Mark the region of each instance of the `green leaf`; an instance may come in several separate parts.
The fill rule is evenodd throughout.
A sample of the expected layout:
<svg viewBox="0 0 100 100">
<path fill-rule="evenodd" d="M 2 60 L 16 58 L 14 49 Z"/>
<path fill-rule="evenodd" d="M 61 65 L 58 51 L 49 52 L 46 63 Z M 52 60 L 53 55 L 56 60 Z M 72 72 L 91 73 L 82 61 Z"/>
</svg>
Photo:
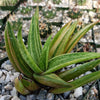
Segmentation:
<svg viewBox="0 0 100 100">
<path fill-rule="evenodd" d="M 13 49 L 11 45 L 10 38 L 9 40 L 9 35 L 7 34 L 7 30 L 5 30 L 5 41 L 6 51 L 8 56 L 10 60 L 13 65 L 13 67 L 17 70 L 15 71 L 19 71 L 20 73 L 20 71 L 17 67 L 16 63 L 14 62 L 13 55 L 12 56 L 13 50 L 12 52 Z"/>
<path fill-rule="evenodd" d="M 8 21 L 5 32 L 5 38 L 7 39 L 5 39 L 7 42 L 8 43 L 6 47 L 8 54 L 8 56 L 15 67 L 17 70 L 18 68 L 18 72 L 19 71 L 28 77 L 32 77 L 33 70 L 32 72 L 31 70 L 22 57 L 20 53 L 18 44 L 16 39 L 14 35 L 14 31 L 13 33 L 12 28 L 9 22 Z"/>
<path fill-rule="evenodd" d="M 16 78 L 15 81 L 15 87 L 19 93 L 24 94 L 22 95 L 26 95 L 30 93 L 30 91 L 25 88 L 20 79 Z"/>
<path fill-rule="evenodd" d="M 58 75 L 59 77 L 66 81 L 72 80 L 73 79 L 86 72 L 93 69 L 95 67 L 99 64 L 100 64 L 100 59 L 97 60 L 89 62 L 86 63 L 76 67 L 70 70 L 62 72 Z"/>
<path fill-rule="evenodd" d="M 22 27 L 20 27 L 19 30 L 17 38 L 18 38 L 18 43 L 20 51 L 22 56 L 25 61 L 29 66 L 35 73 L 41 73 L 42 72 L 39 67 L 38 67 L 30 54 L 26 48 L 23 42 L 22 37 L 22 32 L 21 31 Z"/>
<path fill-rule="evenodd" d="M 66 53 L 70 53 L 75 46 L 78 42 L 90 29 L 96 24 L 98 23 L 96 22 L 91 24 L 90 24 L 78 31 L 71 39 L 65 49 L 65 51 Z"/>
<path fill-rule="evenodd" d="M 54 53 L 54 57 L 55 56 L 59 55 L 63 53 L 66 46 L 67 44 L 68 46 L 68 41 L 69 41 L 76 27 L 77 23 L 77 21 L 75 21 L 68 29 L 66 33 L 60 42 L 56 49 Z"/>
<path fill-rule="evenodd" d="M 48 61 L 49 49 L 50 44 L 51 40 L 51 35 L 47 40 L 44 46 L 40 57 L 39 64 L 40 69 L 44 71 L 47 70 L 48 65 Z"/>
<path fill-rule="evenodd" d="M 98 72 L 94 72 L 83 77 L 72 82 L 69 83 L 74 86 L 70 88 L 71 87 L 67 88 L 69 87 L 63 88 L 55 88 L 50 90 L 49 92 L 51 92 L 55 94 L 58 94 L 66 92 L 72 90 L 76 88 L 84 85 L 92 81 L 96 80 L 100 78 L 100 71 L 96 71 Z"/>
<path fill-rule="evenodd" d="M 49 59 L 53 57 L 54 55 L 54 51 L 55 53 L 56 49 L 59 45 L 61 41 L 65 35 L 71 23 L 70 21 L 69 23 L 65 25 L 65 26 L 60 29 L 53 39 L 50 46 Z"/>
<path fill-rule="evenodd" d="M 73 86 L 69 85 L 70 84 L 64 81 L 55 74 L 44 75 L 42 76 L 34 74 L 33 75 L 33 76 L 37 82 L 38 82 L 44 85 L 52 87 L 71 87 Z"/>
<path fill-rule="evenodd" d="M 39 20 L 38 22 L 39 16 L 39 12 L 38 8 L 37 8 L 35 13 L 32 19 L 30 28 L 29 32 L 28 43 L 28 50 L 30 53 L 36 64 L 38 64 L 42 49 L 41 41 L 40 40 L 39 27 Z"/>
<path fill-rule="evenodd" d="M 24 77 L 23 78 L 20 74 L 20 79 L 24 87 L 30 91 L 34 91 L 40 88 L 39 87 L 33 80 L 32 80 L 28 78 Z"/>
<path fill-rule="evenodd" d="M 92 53 L 83 52 L 81 53 L 73 53 L 65 54 L 58 56 L 55 57 L 49 60 L 49 64 L 47 65 L 49 65 L 49 69 L 45 72 L 42 74 L 46 74 L 57 71 L 58 70 L 69 65 L 81 62 L 86 61 L 97 58 L 100 58 L 100 53 L 96 53 L 92 52 Z"/>
</svg>

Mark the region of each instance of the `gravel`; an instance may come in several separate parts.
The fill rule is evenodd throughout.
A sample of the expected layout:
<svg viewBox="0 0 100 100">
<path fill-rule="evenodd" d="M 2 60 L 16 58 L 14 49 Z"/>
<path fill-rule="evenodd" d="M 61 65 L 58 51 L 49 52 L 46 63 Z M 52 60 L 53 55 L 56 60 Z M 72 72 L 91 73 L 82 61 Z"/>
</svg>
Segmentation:
<svg viewBox="0 0 100 100">
<path fill-rule="evenodd" d="M 10 62 L 8 59 L 7 61 L 6 61 L 1 65 L 2 67 L 0 70 L 1 75 L 0 78 L 0 100 L 82 100 L 82 99 L 89 89 L 92 83 L 90 83 L 86 85 L 85 85 L 82 87 L 80 87 L 72 91 L 69 91 L 64 93 L 60 95 L 55 95 L 51 93 L 47 93 L 49 92 L 43 88 L 42 89 L 35 92 L 26 96 L 22 95 L 21 94 L 17 92 L 16 88 L 14 86 L 14 80 L 20 73 L 15 71 L 13 68 L 13 67 L 9 69 L 11 70 L 8 70 L 4 67 L 10 65 L 10 67 L 12 66 Z M 91 90 L 89 94 L 87 96 L 88 100 L 90 100 L 92 99 L 90 98 L 95 98 L 93 99 L 92 100 L 98 100 L 98 91 L 96 87 L 94 86 Z M 87 74 L 92 73 L 88 71 L 88 72 L 84 74 Z M 71 68 L 73 67 L 71 66 L 70 66 Z"/>
<path fill-rule="evenodd" d="M 9 60 L 7 60 L 1 65 L 0 70 L 0 100 L 82 100 L 82 99 L 85 95 L 89 89 L 91 85 L 93 82 L 78 88 L 72 91 L 69 91 L 64 93 L 60 95 L 55 95 L 51 93 L 47 93 L 49 92 L 43 88 L 40 90 L 26 96 L 24 96 L 17 92 L 16 88 L 14 86 L 14 79 L 19 76 L 20 73 L 15 71 L 15 70 Z M 63 16 L 63 20 L 61 19 L 62 13 L 61 11 L 57 12 L 57 14 L 56 18 L 48 20 L 48 21 L 53 22 L 57 22 L 62 20 L 63 24 L 63 25 L 67 23 L 71 20 L 72 20 L 71 18 L 67 17 L 67 12 L 69 11 L 65 10 Z M 94 22 L 98 19 L 95 19 L 96 13 L 95 13 L 91 11 L 89 13 L 86 11 L 84 11 L 82 17 L 81 19 L 80 17 L 80 21 L 82 21 L 86 24 L 89 23 L 89 16 L 91 16 L 91 17 Z M 99 100 L 98 97 L 98 91 L 96 86 L 94 86 L 90 91 L 86 98 L 88 100 Z M 100 33 L 100 24 L 99 26 L 95 26 L 94 29 L 96 41 L 97 44 L 100 44 Z M 22 32 L 23 30 L 23 35 L 27 35 L 29 31 L 30 21 L 23 21 L 23 27 Z M 34 9 L 32 13 L 27 16 L 27 14 L 25 15 L 23 15 L 18 12 L 12 17 L 12 19 L 9 18 L 9 20 L 12 20 L 13 18 L 13 21 L 18 19 L 19 18 L 23 17 L 23 16 L 30 17 L 34 14 Z M 52 30 L 53 36 L 55 35 L 60 28 L 60 27 L 52 25 Z M 92 36 L 91 38 L 92 31 L 90 30 L 87 34 L 86 36 L 90 43 L 91 41 L 92 43 Z M 1 19 L 6 16 L 9 12 L 7 11 L 5 12 L 0 10 L 2 16 L 0 18 Z M 70 69 L 74 67 L 75 67 L 74 63 L 73 65 L 66 67 L 68 68 L 63 68 L 62 71 L 65 71 L 65 69 Z M 0 58 L 1 58 L 5 57 L 6 53 L 6 52 L 4 53 L 0 52 Z M 86 38 L 84 37 L 79 41 L 82 42 L 87 42 Z M 91 71 L 89 71 L 79 77 L 81 77 L 83 76 L 91 73 Z M 42 20 L 45 20 L 45 18 L 40 15 Z M 99 48 L 98 47 L 98 52 L 100 52 Z M 29 5 L 32 3 L 28 4 Z"/>
</svg>

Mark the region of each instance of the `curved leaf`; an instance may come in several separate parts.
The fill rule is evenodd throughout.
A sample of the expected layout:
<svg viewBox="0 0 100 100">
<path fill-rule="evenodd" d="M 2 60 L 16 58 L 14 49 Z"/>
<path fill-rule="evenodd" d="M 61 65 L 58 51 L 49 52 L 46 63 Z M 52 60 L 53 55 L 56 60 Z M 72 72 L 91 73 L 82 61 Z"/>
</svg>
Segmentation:
<svg viewBox="0 0 100 100">
<path fill-rule="evenodd" d="M 41 54 L 42 48 L 41 41 L 40 40 L 39 27 L 39 20 L 38 22 L 39 16 L 39 12 L 38 8 L 37 8 L 35 13 L 33 17 L 32 18 L 31 24 L 29 32 L 28 41 L 28 48 L 29 52 L 37 65 L 38 65 L 39 59 Z"/>
<path fill-rule="evenodd" d="M 21 81 L 24 87 L 30 91 L 34 91 L 40 88 L 39 87 L 33 80 L 32 80 L 28 78 L 24 77 L 23 78 L 21 74 L 19 77 L 20 77 L 20 81 Z"/>
<path fill-rule="evenodd" d="M 14 31 L 13 33 L 12 28 L 9 22 L 8 21 L 5 32 L 5 38 L 7 39 L 5 39 L 8 44 L 7 43 L 8 47 L 7 45 L 6 47 L 8 54 L 8 56 L 13 64 L 14 64 L 15 68 L 16 68 L 21 72 L 28 77 L 32 77 L 32 73 L 33 73 L 26 63 L 22 57 L 20 53 L 18 44 L 16 39 L 14 35 Z M 10 53 L 10 57 L 9 55 Z"/>
<path fill-rule="evenodd" d="M 54 53 L 56 50 L 56 49 L 65 35 L 71 23 L 70 21 L 69 23 L 65 25 L 65 26 L 60 29 L 53 39 L 50 46 L 49 59 L 53 57 Z"/>
<path fill-rule="evenodd" d="M 70 53 L 75 46 L 82 37 L 91 29 L 94 25 L 98 23 L 99 22 L 95 22 L 95 23 L 90 24 L 78 31 L 71 39 L 66 47 L 64 52 L 69 53 Z"/>
<path fill-rule="evenodd" d="M 22 35 L 21 31 L 22 27 L 19 28 L 18 37 L 18 43 L 21 54 L 23 58 L 32 70 L 36 73 L 41 73 L 42 72 L 38 66 L 36 64 L 28 51 L 25 46 L 22 39 Z"/>
<path fill-rule="evenodd" d="M 15 80 L 15 87 L 19 93 L 20 93 L 24 95 L 26 95 L 30 93 L 30 91 L 25 88 L 21 81 L 17 78 Z"/>
<path fill-rule="evenodd" d="M 61 72 L 58 76 L 64 80 L 67 81 L 74 79 L 76 77 L 77 77 L 82 74 L 90 70 L 91 70 L 99 64 L 100 64 L 100 59 L 97 60 L 89 62 L 86 63 L 76 67 L 67 71 Z"/>
<path fill-rule="evenodd" d="M 66 46 L 67 44 L 68 46 L 68 41 L 69 41 L 76 27 L 77 23 L 77 21 L 75 21 L 68 29 L 66 33 L 60 42 L 56 49 L 54 53 L 54 57 L 55 56 L 62 54 L 63 54 L 64 50 Z"/>
<path fill-rule="evenodd" d="M 7 30 L 5 30 L 5 41 L 6 51 L 8 56 L 10 60 L 13 65 L 13 66 L 16 70 L 17 71 L 21 72 L 20 71 L 19 69 L 18 69 L 16 64 L 13 58 L 13 53 L 12 55 L 13 50 L 12 52 L 13 48 L 11 46 L 11 42 L 10 41 L 8 33 L 7 35 Z"/>
<path fill-rule="evenodd" d="M 55 74 L 44 75 L 42 76 L 34 74 L 33 75 L 36 81 L 44 85 L 52 87 L 72 87 L 72 85 L 68 85 L 70 84 L 64 81 Z"/>
<path fill-rule="evenodd" d="M 89 52 L 91 53 L 83 52 L 81 53 L 73 53 L 65 54 L 58 56 L 55 57 L 49 60 L 49 69 L 45 72 L 42 74 L 46 74 L 57 71 L 58 70 L 69 65 L 81 62 L 86 61 L 97 58 L 100 58 L 100 53 L 96 53 L 92 52 L 93 53 Z"/>
<path fill-rule="evenodd" d="M 47 40 L 42 50 L 41 57 L 40 55 L 39 65 L 40 69 L 44 71 L 47 70 L 48 65 L 48 61 L 49 49 L 50 44 L 51 40 L 51 35 Z"/>
<path fill-rule="evenodd" d="M 96 71 L 98 72 L 94 72 L 83 77 L 72 82 L 69 83 L 74 86 L 70 88 L 71 87 L 67 88 L 69 87 L 63 88 L 55 88 L 50 90 L 49 92 L 51 92 L 55 94 L 58 94 L 66 92 L 72 90 L 76 88 L 84 85 L 92 81 L 96 80 L 100 78 L 100 71 Z"/>
</svg>

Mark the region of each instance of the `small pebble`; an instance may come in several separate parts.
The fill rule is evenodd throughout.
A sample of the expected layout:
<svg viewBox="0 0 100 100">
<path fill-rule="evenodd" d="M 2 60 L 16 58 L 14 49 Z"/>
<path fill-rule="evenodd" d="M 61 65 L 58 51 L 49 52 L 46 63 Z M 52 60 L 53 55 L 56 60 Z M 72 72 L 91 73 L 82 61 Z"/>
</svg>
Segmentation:
<svg viewBox="0 0 100 100">
<path fill-rule="evenodd" d="M 78 87 L 80 88 L 75 89 L 74 95 L 76 98 L 82 95 L 82 87 Z"/>
<path fill-rule="evenodd" d="M 65 92 L 63 95 L 65 100 L 67 97 L 68 97 L 71 91 L 67 91 L 69 92 Z"/>
<path fill-rule="evenodd" d="M 4 82 L 6 77 L 4 74 L 0 79 L 0 83 Z"/>
<path fill-rule="evenodd" d="M 4 88 L 7 90 L 12 90 L 13 86 L 12 88 L 12 85 L 7 84 Z"/>
<path fill-rule="evenodd" d="M 36 95 L 32 94 L 33 95 L 27 95 L 26 99 L 27 97 L 27 100 L 36 100 Z"/>
<path fill-rule="evenodd" d="M 8 71 L 11 71 L 13 69 L 12 65 L 5 65 L 3 68 Z"/>
<path fill-rule="evenodd" d="M 17 96 L 18 93 L 15 87 L 14 86 L 11 92 L 12 97 L 13 96 Z"/>
<path fill-rule="evenodd" d="M 6 84 L 7 83 L 11 80 L 10 79 L 11 76 L 8 72 L 5 80 Z"/>
<path fill-rule="evenodd" d="M 0 100 L 10 100 L 12 96 L 10 95 L 5 95 L 1 97 Z"/>
<path fill-rule="evenodd" d="M 19 98 L 22 100 L 28 100 L 25 98 L 27 97 L 20 94 Z"/>
<path fill-rule="evenodd" d="M 46 99 L 47 91 L 48 90 L 40 90 L 39 94 L 37 95 L 37 99 L 40 100 L 45 100 Z"/>
<path fill-rule="evenodd" d="M 22 100 L 20 99 L 16 96 L 15 96 L 10 100 Z M 30 98 L 29 100 L 31 100 Z"/>
<path fill-rule="evenodd" d="M 48 98 L 45 100 L 54 100 L 54 94 L 52 93 L 48 93 L 46 98 Z"/>
<path fill-rule="evenodd" d="M 0 79 L 2 77 L 3 73 L 0 69 Z"/>
</svg>

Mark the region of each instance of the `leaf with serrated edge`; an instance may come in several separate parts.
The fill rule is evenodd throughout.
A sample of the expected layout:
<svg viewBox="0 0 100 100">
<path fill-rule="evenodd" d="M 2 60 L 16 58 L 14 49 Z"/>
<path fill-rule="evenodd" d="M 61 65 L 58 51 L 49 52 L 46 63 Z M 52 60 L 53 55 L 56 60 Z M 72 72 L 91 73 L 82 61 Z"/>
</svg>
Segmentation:
<svg viewBox="0 0 100 100">
<path fill-rule="evenodd" d="M 50 46 L 49 59 L 52 58 L 57 47 L 60 43 L 62 39 L 66 33 L 71 23 L 70 21 L 69 23 L 65 25 L 65 26 L 60 29 L 60 31 L 58 31 L 58 32 L 53 39 Z"/>
<path fill-rule="evenodd" d="M 82 37 L 91 29 L 94 25 L 98 23 L 99 22 L 95 22 L 95 23 L 90 24 L 83 28 L 74 35 L 71 39 L 66 47 L 64 52 L 69 53 L 70 53 L 75 46 Z"/>
<path fill-rule="evenodd" d="M 26 68 L 28 67 L 24 60 L 23 60 L 21 55 L 19 51 L 19 49 L 16 38 L 15 39 L 14 32 L 13 33 L 12 28 L 9 22 L 8 21 L 6 28 L 7 31 L 4 32 L 8 32 L 4 35 L 8 34 L 7 35 L 8 41 L 10 52 L 13 58 L 13 60 L 16 65 L 16 66 L 19 70 L 21 72 L 28 77 L 32 77 L 32 73 L 33 73 L 30 68 Z M 17 54 L 17 55 L 16 56 L 16 54 Z M 9 56 L 9 55 L 8 54 L 8 56 Z"/>
<path fill-rule="evenodd" d="M 85 63 L 81 65 L 67 71 L 61 72 L 58 76 L 63 79 L 63 80 L 68 81 L 75 78 L 84 73 L 90 70 L 91 70 L 99 64 L 100 64 L 100 59 L 97 60 Z"/>
<path fill-rule="evenodd" d="M 26 95 L 30 93 L 30 91 L 25 88 L 21 81 L 17 78 L 15 80 L 15 87 L 19 93 L 20 93 L 24 95 Z"/>
<path fill-rule="evenodd" d="M 12 49 L 9 37 L 9 34 L 7 37 L 7 30 L 5 30 L 5 41 L 6 51 L 8 56 L 10 60 L 13 65 L 13 67 L 17 70 L 15 71 L 19 71 L 20 73 L 20 71 L 17 67 L 16 63 L 14 61 L 12 53 L 12 51 L 11 47 Z"/>
<path fill-rule="evenodd" d="M 63 88 L 55 88 L 50 90 L 49 92 L 51 92 L 55 94 L 58 94 L 66 92 L 74 89 L 84 85 L 92 81 L 96 80 L 100 78 L 100 71 L 96 71 L 98 72 L 94 72 L 85 76 L 81 77 L 81 78 L 76 80 L 72 82 L 68 82 L 72 85 L 74 86 L 70 88 L 71 87 L 67 88 L 69 87 Z"/>
<path fill-rule="evenodd" d="M 43 75 L 44 76 L 40 75 L 33 74 L 33 76 L 37 82 L 38 82 L 44 85 L 52 87 L 72 87 L 72 85 L 68 85 L 70 84 L 66 82 L 60 78 L 55 74 Z"/>
<path fill-rule="evenodd" d="M 38 21 L 39 17 L 39 13 L 38 8 L 37 8 L 35 13 L 33 17 L 32 18 L 30 29 L 29 33 L 28 42 L 28 49 L 32 57 L 37 65 L 38 65 L 38 64 L 40 57 L 42 49 L 41 41 L 40 40 L 39 27 L 39 22 Z"/>
<path fill-rule="evenodd" d="M 65 54 L 58 56 L 55 57 L 49 60 L 49 64 L 47 65 L 49 65 L 49 69 L 45 72 L 44 71 L 43 75 L 46 74 L 54 72 L 60 69 L 69 65 L 81 62 L 91 60 L 91 59 L 100 58 L 100 53 L 96 53 L 92 52 L 91 53 L 83 52 L 81 53 L 73 53 Z"/>
<path fill-rule="evenodd" d="M 34 91 L 38 89 L 39 89 L 39 87 L 35 82 L 35 81 L 25 77 L 20 76 L 22 77 L 20 79 L 24 87 L 30 91 Z"/>
<path fill-rule="evenodd" d="M 26 48 L 23 42 L 22 37 L 22 32 L 21 31 L 22 27 L 20 27 L 17 38 L 18 38 L 18 43 L 21 54 L 23 58 L 32 70 L 36 73 L 41 73 L 42 72 L 38 66 L 37 66 L 32 57 Z"/>
<path fill-rule="evenodd" d="M 77 23 L 77 21 L 75 21 L 68 29 L 66 33 L 60 42 L 56 49 L 54 53 L 54 57 L 55 56 L 59 55 L 63 53 L 66 46 L 67 44 L 68 46 L 68 41 L 69 41 L 76 27 Z"/>
<path fill-rule="evenodd" d="M 42 50 L 41 57 L 40 55 L 39 65 L 40 69 L 44 71 L 47 70 L 48 64 L 48 60 L 49 48 L 51 40 L 51 35 L 47 40 Z"/>
</svg>

